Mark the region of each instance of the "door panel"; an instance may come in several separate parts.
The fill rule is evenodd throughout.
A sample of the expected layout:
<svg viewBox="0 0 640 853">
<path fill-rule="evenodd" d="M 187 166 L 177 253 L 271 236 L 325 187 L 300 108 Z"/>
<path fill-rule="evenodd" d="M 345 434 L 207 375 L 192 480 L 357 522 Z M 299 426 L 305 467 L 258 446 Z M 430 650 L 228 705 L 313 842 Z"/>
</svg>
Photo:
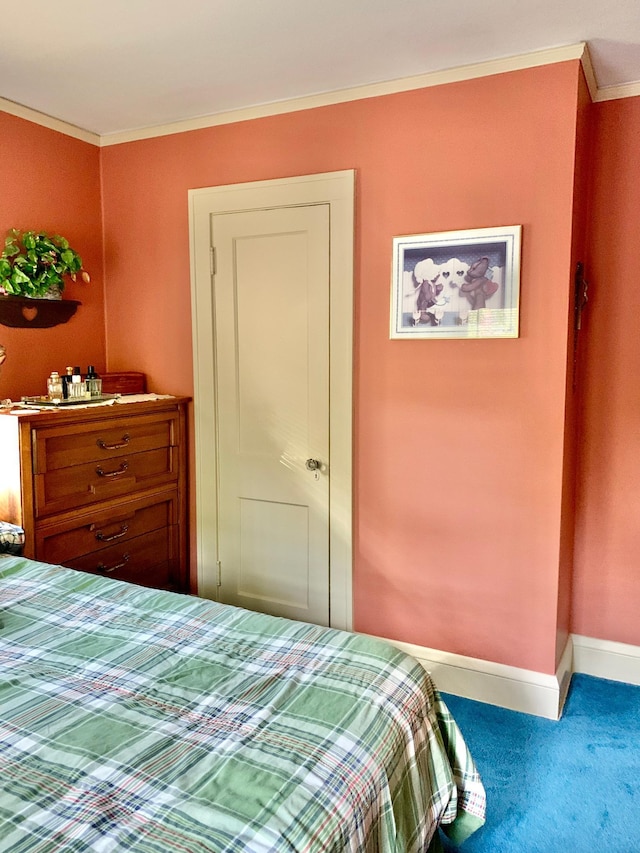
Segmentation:
<svg viewBox="0 0 640 853">
<path fill-rule="evenodd" d="M 329 625 L 329 205 L 320 204 L 214 215 L 211 219 L 212 239 L 216 255 L 214 306 L 216 347 L 216 406 L 219 508 L 218 535 L 222 600 L 252 609 Z M 311 458 L 321 461 L 319 472 L 307 470 L 306 461 Z"/>
<path fill-rule="evenodd" d="M 238 592 L 241 597 L 257 599 L 299 609 L 309 609 L 309 574 L 308 507 L 274 502 L 240 499 L 240 539 L 241 543 L 240 576 L 238 580 Z"/>
</svg>

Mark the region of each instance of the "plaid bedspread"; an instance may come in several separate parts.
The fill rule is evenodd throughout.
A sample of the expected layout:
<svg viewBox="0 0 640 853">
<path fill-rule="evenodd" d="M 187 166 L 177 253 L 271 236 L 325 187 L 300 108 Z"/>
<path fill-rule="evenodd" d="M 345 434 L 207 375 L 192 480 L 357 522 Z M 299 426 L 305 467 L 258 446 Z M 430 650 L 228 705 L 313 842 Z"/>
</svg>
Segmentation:
<svg viewBox="0 0 640 853">
<path fill-rule="evenodd" d="M 0 557 L 0 762 L 0 848 L 3 853 L 233 853 L 349 851 L 427 851 L 441 822 L 462 836 L 483 822 L 485 793 L 463 739 L 427 674 L 413 659 L 384 642 L 359 635 L 278 619 L 195 598 L 147 589 L 15 557 Z"/>
</svg>

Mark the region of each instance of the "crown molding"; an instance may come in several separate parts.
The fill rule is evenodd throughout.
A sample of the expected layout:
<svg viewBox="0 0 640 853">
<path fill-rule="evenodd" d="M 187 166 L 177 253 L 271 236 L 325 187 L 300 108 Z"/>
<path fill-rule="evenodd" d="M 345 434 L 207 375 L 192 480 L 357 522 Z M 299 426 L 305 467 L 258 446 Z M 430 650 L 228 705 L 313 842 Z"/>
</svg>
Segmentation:
<svg viewBox="0 0 640 853">
<path fill-rule="evenodd" d="M 597 102 L 602 102 L 610 100 L 614 100 L 640 96 L 640 81 L 637 82 L 614 86 L 608 86 L 599 88 L 593 100 Z"/>
<path fill-rule="evenodd" d="M 576 59 L 582 60 L 586 50 L 585 42 L 572 45 L 548 49 L 434 72 L 314 95 L 209 115 L 152 127 L 102 135 L 100 139 L 100 146 L 108 146 L 184 132 L 336 104 L 458 82 Z"/>
<path fill-rule="evenodd" d="M 0 110 L 99 147 L 104 147 L 234 123 L 364 99 L 431 87 L 572 60 L 580 60 L 591 98 L 593 102 L 640 96 L 640 82 L 598 88 L 587 44 L 579 43 L 433 72 L 345 89 L 223 112 L 150 127 L 101 135 L 0 97 Z"/>
<path fill-rule="evenodd" d="M 582 68 L 584 76 L 591 100 L 593 103 L 597 98 L 598 88 L 597 81 L 593 67 L 588 46 L 585 42 L 583 52 L 580 58 Z"/>
<path fill-rule="evenodd" d="M 46 114 L 0 97 L 0 110 L 39 125 L 66 135 L 100 147 L 100 137 L 99 135 L 53 117 Z"/>
</svg>

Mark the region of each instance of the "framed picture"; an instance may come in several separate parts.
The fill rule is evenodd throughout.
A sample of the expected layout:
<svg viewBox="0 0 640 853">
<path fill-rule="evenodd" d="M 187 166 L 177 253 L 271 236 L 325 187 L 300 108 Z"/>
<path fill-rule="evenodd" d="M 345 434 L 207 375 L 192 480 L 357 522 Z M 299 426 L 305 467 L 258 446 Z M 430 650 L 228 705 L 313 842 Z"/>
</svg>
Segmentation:
<svg viewBox="0 0 640 853">
<path fill-rule="evenodd" d="M 397 237 L 393 241 L 393 264 L 391 310 L 391 339 L 494 338 L 517 338 L 519 333 L 519 294 L 521 226 L 510 226 Z"/>
</svg>

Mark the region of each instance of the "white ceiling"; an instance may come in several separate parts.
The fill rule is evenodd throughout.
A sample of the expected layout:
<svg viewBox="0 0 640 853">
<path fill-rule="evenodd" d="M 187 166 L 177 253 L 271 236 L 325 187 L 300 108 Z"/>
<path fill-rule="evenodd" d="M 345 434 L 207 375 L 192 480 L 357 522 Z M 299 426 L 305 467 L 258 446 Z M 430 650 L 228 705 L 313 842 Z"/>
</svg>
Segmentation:
<svg viewBox="0 0 640 853">
<path fill-rule="evenodd" d="M 179 0 L 20 0 L 0 0 L 0 97 L 100 135 L 151 127 L 243 108 L 435 72 L 587 41 L 598 89 L 640 82 L 640 0 Z"/>
</svg>

